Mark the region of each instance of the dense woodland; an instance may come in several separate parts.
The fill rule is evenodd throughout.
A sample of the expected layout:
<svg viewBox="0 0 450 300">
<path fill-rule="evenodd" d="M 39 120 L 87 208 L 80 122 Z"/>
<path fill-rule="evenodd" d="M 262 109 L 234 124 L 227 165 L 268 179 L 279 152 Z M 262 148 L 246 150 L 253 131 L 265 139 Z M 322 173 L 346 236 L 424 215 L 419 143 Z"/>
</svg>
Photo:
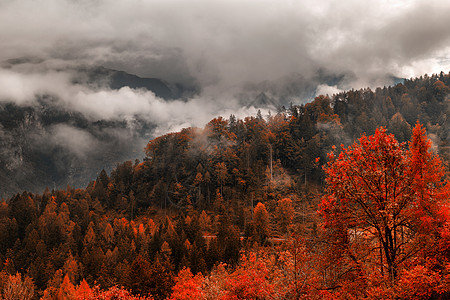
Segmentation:
<svg viewBox="0 0 450 300">
<path fill-rule="evenodd" d="M 156 138 L 145 147 L 145 160 L 119 164 L 109 175 L 104 170 L 85 189 L 47 190 L 41 194 L 20 193 L 0 203 L 0 290 L 4 299 L 114 299 L 175 299 L 381 299 L 448 299 L 450 295 L 450 233 L 448 168 L 450 140 L 449 110 L 450 74 L 441 74 L 403 81 L 392 87 L 348 91 L 332 96 L 319 96 L 306 105 L 292 105 L 268 116 L 215 118 L 203 128 L 188 128 Z"/>
</svg>

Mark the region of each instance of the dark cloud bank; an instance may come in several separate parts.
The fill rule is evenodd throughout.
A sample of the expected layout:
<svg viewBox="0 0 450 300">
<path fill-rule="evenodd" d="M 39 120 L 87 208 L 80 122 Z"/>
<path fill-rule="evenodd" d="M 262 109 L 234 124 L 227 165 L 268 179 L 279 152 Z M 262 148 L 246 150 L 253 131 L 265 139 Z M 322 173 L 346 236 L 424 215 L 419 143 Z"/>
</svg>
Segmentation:
<svg viewBox="0 0 450 300">
<path fill-rule="evenodd" d="M 0 102 L 2 112 L 0 157 L 2 177 L 13 182 L 38 189 L 42 184 L 23 184 L 36 175 L 28 164 L 34 159 L 44 160 L 50 170 L 40 170 L 43 176 L 49 173 L 58 175 L 45 181 L 45 185 L 86 184 L 101 167 L 110 168 L 117 162 L 143 156 L 142 149 L 146 142 L 153 137 L 189 126 L 202 126 L 214 116 L 234 114 L 238 116 L 255 115 L 258 106 L 308 102 L 317 94 L 332 94 L 344 89 L 391 84 L 394 79 L 450 70 L 450 3 L 443 1 L 283 1 L 210 1 L 204 0 L 182 1 L 101 1 L 24 0 L 20 1 L 0 1 Z M 4 195 L 17 189 L 1 187 Z"/>
</svg>

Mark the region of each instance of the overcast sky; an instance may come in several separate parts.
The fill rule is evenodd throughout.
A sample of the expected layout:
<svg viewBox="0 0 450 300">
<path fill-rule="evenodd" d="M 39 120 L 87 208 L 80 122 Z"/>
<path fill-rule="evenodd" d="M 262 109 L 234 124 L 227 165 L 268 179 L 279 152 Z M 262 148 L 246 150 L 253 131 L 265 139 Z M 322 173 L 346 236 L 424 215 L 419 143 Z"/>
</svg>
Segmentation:
<svg viewBox="0 0 450 300">
<path fill-rule="evenodd" d="M 193 124 L 183 119 L 183 114 L 194 115 L 204 108 L 207 112 L 201 122 L 219 111 L 205 104 L 239 91 L 244 85 L 279 81 L 295 74 L 308 78 L 324 69 L 330 74 L 353 74 L 349 87 L 357 88 L 380 83 L 386 75 L 409 77 L 450 70 L 450 1 L 415 0 L 343 0 L 339 1 L 301 0 L 282 1 L 278 0 L 126 0 L 24 0 L 18 1 L 0 0 L 0 61 L 25 56 L 40 57 L 47 65 L 82 64 L 101 65 L 126 71 L 133 74 L 189 84 L 196 84 L 202 89 L 202 94 L 186 104 L 176 103 L 166 108 L 171 114 L 160 113 L 162 123 L 180 117 L 179 124 Z M 103 112 L 105 118 L 142 111 L 145 101 L 145 113 L 164 104 L 152 96 L 128 90 L 105 95 L 96 91 L 74 90 L 67 86 L 71 81 L 60 73 L 36 71 L 13 69 L 0 72 L 0 97 L 14 99 L 20 103 L 27 103 L 31 95 L 45 89 L 66 97 L 66 104 L 96 116 L 96 107 L 105 108 L 104 101 L 110 98 L 119 103 L 122 96 L 128 97 L 136 109 L 114 104 Z M 318 91 L 333 92 L 339 89 L 320 85 Z"/>
<path fill-rule="evenodd" d="M 172 0 L 147 1 L 139 0 L 118 1 L 114 0 L 0 0 L 0 59 L 5 59 L 30 55 L 114 66 L 142 76 L 149 76 L 177 80 L 195 78 L 203 85 L 216 85 L 220 83 L 226 86 L 238 85 L 247 81 L 254 82 L 277 79 L 289 73 L 309 73 L 321 67 L 334 71 L 350 70 L 362 78 L 388 72 L 398 76 L 412 76 L 449 69 L 450 23 L 450 2 L 429 0 L 379 0 L 375 1 L 353 0 L 334 1 L 306 0 L 279 1 L 271 0 L 186 0 L 182 1 Z"/>
</svg>

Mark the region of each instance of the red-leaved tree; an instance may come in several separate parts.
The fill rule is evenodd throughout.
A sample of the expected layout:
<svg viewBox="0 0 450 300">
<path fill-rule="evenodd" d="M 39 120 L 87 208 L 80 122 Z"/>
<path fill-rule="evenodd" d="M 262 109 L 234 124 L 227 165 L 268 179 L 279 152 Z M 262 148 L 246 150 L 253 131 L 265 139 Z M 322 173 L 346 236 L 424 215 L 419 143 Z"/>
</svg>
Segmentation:
<svg viewBox="0 0 450 300">
<path fill-rule="evenodd" d="M 397 285 L 399 278 L 408 267 L 425 262 L 434 255 L 433 251 L 439 248 L 442 230 L 448 219 L 447 211 L 449 192 L 449 186 L 442 163 L 438 156 L 431 151 L 431 143 L 421 125 L 416 124 L 409 146 L 400 143 L 383 128 L 377 129 L 373 136 L 363 136 L 351 146 L 342 148 L 341 154 L 330 153 L 328 163 L 325 167 L 327 189 L 320 206 L 326 240 L 325 252 L 332 259 L 329 268 L 334 270 L 325 274 L 325 289 L 336 290 L 358 281 L 358 288 L 370 291 L 371 285 L 383 285 L 389 288 Z"/>
</svg>

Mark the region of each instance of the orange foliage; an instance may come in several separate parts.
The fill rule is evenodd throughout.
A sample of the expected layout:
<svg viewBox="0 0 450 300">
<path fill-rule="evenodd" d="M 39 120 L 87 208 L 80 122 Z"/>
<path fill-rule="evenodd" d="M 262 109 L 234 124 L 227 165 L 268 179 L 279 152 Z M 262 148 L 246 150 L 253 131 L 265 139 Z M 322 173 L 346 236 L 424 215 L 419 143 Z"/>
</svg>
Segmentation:
<svg viewBox="0 0 450 300">
<path fill-rule="evenodd" d="M 23 300 L 29 300 L 33 298 L 34 292 L 34 286 L 32 280 L 28 277 L 22 278 L 21 273 L 16 273 L 16 275 L 9 275 L 8 280 L 5 285 L 3 291 L 1 299 L 10 300 L 20 299 Z"/>
<path fill-rule="evenodd" d="M 153 297 L 135 296 L 128 291 L 126 289 L 115 286 L 112 287 L 107 290 L 102 290 L 97 286 L 91 289 L 84 279 L 83 279 L 80 284 L 73 293 L 71 297 L 67 297 L 59 298 L 57 299 L 65 299 L 88 300 L 153 300 Z"/>
<path fill-rule="evenodd" d="M 327 193 L 320 206 L 320 213 L 323 217 L 324 237 L 331 242 L 325 256 L 331 261 L 330 267 L 341 267 L 338 281 L 334 281 L 330 278 L 326 286 L 330 287 L 347 286 L 344 282 L 360 282 L 354 289 L 375 283 L 379 287 L 386 282 L 388 290 L 390 285 L 404 286 L 413 285 L 406 293 L 418 287 L 422 290 L 412 293 L 424 296 L 432 290 L 437 290 L 435 274 L 424 266 L 424 257 L 430 256 L 438 247 L 441 236 L 440 230 L 448 219 L 447 210 L 450 184 L 445 179 L 445 174 L 441 161 L 430 149 L 431 143 L 426 136 L 422 126 L 417 124 L 413 131 L 413 136 L 408 149 L 397 142 L 393 136 L 387 134 L 385 128 L 377 129 L 373 136 L 362 136 L 358 142 L 345 149 L 336 157 L 334 153 L 329 154 L 330 161 L 325 169 L 327 185 Z M 415 264 L 423 264 L 412 273 L 406 271 L 413 260 Z M 380 295 L 376 286 L 369 289 L 373 295 Z M 382 281 L 371 278 L 376 273 Z"/>
<path fill-rule="evenodd" d="M 250 253 L 249 256 L 243 256 L 239 266 L 228 278 L 226 282 L 227 292 L 219 299 L 223 300 L 242 299 L 267 299 L 273 293 L 274 289 L 273 285 L 268 281 L 269 270 L 263 260 L 258 259 L 255 253 Z"/>
<path fill-rule="evenodd" d="M 94 297 L 94 293 L 85 280 L 86 279 L 83 279 L 80 284 L 75 291 L 75 293 L 76 299 L 81 300 L 88 300 L 93 298 Z"/>
<path fill-rule="evenodd" d="M 203 291 L 202 286 L 204 278 L 200 273 L 194 276 L 191 272 L 189 268 L 185 268 L 180 271 L 175 279 L 176 284 L 173 288 L 173 292 L 169 300 L 184 300 L 197 299 L 201 299 L 205 296 Z"/>
</svg>

